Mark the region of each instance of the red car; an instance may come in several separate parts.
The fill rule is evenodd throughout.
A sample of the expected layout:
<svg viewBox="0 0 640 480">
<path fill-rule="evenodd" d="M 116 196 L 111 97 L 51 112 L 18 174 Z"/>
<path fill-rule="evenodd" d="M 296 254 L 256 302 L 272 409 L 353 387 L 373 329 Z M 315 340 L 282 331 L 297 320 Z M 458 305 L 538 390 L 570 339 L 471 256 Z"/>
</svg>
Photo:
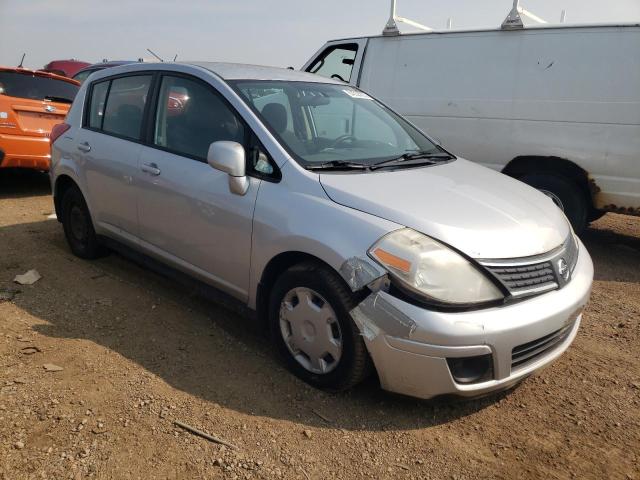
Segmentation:
<svg viewBox="0 0 640 480">
<path fill-rule="evenodd" d="M 77 72 L 86 67 L 90 65 L 90 63 L 73 59 L 67 60 L 55 60 L 50 62 L 44 66 L 42 70 L 48 72 L 68 77 L 73 77 Z"/>
</svg>

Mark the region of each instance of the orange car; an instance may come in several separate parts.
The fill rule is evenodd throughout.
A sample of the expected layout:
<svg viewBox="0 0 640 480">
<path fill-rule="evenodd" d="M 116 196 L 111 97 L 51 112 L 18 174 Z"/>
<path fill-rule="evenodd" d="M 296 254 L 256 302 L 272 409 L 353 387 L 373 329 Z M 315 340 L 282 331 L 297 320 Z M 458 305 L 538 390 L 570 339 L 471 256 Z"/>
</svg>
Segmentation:
<svg viewBox="0 0 640 480">
<path fill-rule="evenodd" d="M 19 167 L 48 171 L 50 160 L 49 135 L 54 124 L 62 123 L 79 88 L 79 82 L 69 78 L 50 73 L 19 68 L 0 67 L 0 168 Z"/>
</svg>

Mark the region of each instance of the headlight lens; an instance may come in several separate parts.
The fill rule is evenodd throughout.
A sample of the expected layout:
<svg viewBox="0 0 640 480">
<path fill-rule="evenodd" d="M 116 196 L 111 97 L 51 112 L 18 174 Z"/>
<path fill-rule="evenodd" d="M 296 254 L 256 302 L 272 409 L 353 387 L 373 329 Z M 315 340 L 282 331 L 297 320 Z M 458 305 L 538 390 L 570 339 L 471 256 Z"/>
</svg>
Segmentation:
<svg viewBox="0 0 640 480">
<path fill-rule="evenodd" d="M 414 292 L 440 303 L 455 304 L 470 304 L 483 303 L 504 298 L 502 292 L 487 277 L 465 258 L 446 246 L 427 236 L 408 228 L 389 233 L 383 237 L 370 248 L 369 255 L 387 269 L 393 277 L 399 280 L 401 284 Z"/>
</svg>

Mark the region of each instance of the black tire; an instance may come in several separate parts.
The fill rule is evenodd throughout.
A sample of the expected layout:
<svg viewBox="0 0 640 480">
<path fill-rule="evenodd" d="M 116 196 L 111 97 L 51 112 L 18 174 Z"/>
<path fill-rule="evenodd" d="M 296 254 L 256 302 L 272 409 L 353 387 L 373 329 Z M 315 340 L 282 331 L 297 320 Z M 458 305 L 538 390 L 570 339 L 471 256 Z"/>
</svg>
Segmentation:
<svg viewBox="0 0 640 480">
<path fill-rule="evenodd" d="M 331 391 L 342 391 L 350 388 L 364 380 L 372 371 L 372 363 L 359 330 L 349 313 L 356 305 L 358 301 L 339 276 L 331 269 L 321 264 L 313 262 L 305 262 L 290 268 L 279 277 L 271 290 L 269 300 L 269 326 L 272 339 L 287 368 L 300 379 L 318 388 Z M 296 286 L 313 290 L 322 296 L 334 310 L 339 324 L 342 337 L 342 355 L 337 365 L 331 372 L 324 374 L 314 373 L 304 368 L 294 357 L 287 347 L 280 328 L 280 305 L 287 293 Z"/>
<path fill-rule="evenodd" d="M 590 210 L 586 195 L 577 183 L 565 177 L 558 175 L 542 173 L 538 174 L 527 174 L 519 178 L 522 181 L 533 187 L 546 193 L 548 192 L 556 204 L 562 209 L 569 220 L 576 234 L 580 234 L 586 227 Z"/>
<path fill-rule="evenodd" d="M 79 189 L 74 186 L 68 189 L 64 194 L 61 203 L 62 221 L 66 239 L 73 254 L 84 259 L 96 259 L 106 254 L 107 250 L 98 241 L 93 225 L 90 214 L 83 196 Z"/>
</svg>

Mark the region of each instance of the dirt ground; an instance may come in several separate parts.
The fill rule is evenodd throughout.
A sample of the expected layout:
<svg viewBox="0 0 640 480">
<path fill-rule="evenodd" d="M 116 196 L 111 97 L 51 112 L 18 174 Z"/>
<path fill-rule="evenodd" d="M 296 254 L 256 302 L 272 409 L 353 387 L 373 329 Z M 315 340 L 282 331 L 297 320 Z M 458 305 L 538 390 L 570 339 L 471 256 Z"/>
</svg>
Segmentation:
<svg viewBox="0 0 640 480">
<path fill-rule="evenodd" d="M 280 365 L 267 341 L 249 321 L 115 254 L 93 262 L 81 261 L 68 251 L 60 224 L 49 218 L 53 208 L 46 175 L 2 173 L 0 179 L 0 479 L 54 478 L 146 479 L 157 478 L 282 478 L 292 479 L 357 478 L 473 479 L 477 478 L 640 479 L 640 219 L 610 214 L 595 222 L 583 237 L 597 267 L 593 293 L 575 343 L 560 360 L 510 392 L 471 401 L 421 401 L 382 392 L 374 379 L 345 394 L 332 395 L 318 391 L 297 380 Z M 238 448 L 212 443 L 173 425 L 176 419 L 219 437 Z M 12 283 L 14 276 L 36 268 L 43 278 L 28 287 Z M 46 371 L 45 364 L 63 367 L 58 371 Z"/>
</svg>

